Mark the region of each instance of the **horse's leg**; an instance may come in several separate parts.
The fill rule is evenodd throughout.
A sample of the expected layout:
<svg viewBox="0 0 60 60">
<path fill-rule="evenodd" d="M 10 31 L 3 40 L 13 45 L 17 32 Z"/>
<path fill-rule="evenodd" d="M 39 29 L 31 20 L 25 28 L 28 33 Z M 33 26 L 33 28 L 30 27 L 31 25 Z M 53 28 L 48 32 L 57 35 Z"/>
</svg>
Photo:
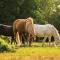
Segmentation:
<svg viewBox="0 0 60 60">
<path fill-rule="evenodd" d="M 30 43 L 30 34 L 28 34 L 27 39 L 27 43 L 30 47 L 31 44 Z"/>
<path fill-rule="evenodd" d="M 22 44 L 26 45 L 25 44 L 26 39 L 24 35 L 22 33 Z"/>
<path fill-rule="evenodd" d="M 54 37 L 54 41 L 53 45 L 56 46 L 57 45 L 57 41 L 56 37 Z"/>
<path fill-rule="evenodd" d="M 16 44 L 18 44 L 17 37 L 17 32 L 16 35 Z"/>
<path fill-rule="evenodd" d="M 43 40 L 43 42 L 42 46 L 46 45 L 44 44 L 47 38 L 47 36 L 45 36 Z"/>
<path fill-rule="evenodd" d="M 20 46 L 20 39 L 18 31 L 16 34 L 16 41 L 18 46 Z"/>
<path fill-rule="evenodd" d="M 31 44 L 33 40 L 32 34 L 31 36 L 30 34 L 29 45 L 30 47 L 31 45 Z"/>
<path fill-rule="evenodd" d="M 17 32 L 15 31 L 13 36 L 14 40 L 14 45 L 16 43 L 17 46 Z"/>
<path fill-rule="evenodd" d="M 11 45 L 13 42 L 13 38 L 11 36 Z"/>
<path fill-rule="evenodd" d="M 20 46 L 22 43 L 22 35 L 21 34 L 19 35 L 20 39 L 19 42 L 20 40 Z"/>
<path fill-rule="evenodd" d="M 13 38 L 11 36 L 11 45 L 13 42 Z"/>
<path fill-rule="evenodd" d="M 49 45 L 50 47 L 51 40 L 51 36 L 48 37 L 49 41 Z"/>
<path fill-rule="evenodd" d="M 27 36 L 27 45 L 29 45 L 29 36 Z"/>
<path fill-rule="evenodd" d="M 15 39 L 14 36 L 11 36 L 11 44 L 14 44 L 12 43 L 17 44 Z"/>
<path fill-rule="evenodd" d="M 16 44 L 17 45 L 16 39 L 16 35 L 12 37 L 14 38 L 12 39 L 15 45 Z"/>
</svg>

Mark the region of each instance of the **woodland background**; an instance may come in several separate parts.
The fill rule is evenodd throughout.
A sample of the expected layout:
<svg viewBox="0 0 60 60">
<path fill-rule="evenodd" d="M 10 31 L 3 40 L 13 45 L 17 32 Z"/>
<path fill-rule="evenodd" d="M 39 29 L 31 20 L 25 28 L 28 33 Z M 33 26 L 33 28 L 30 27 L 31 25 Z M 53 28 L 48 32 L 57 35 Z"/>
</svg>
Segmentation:
<svg viewBox="0 0 60 60">
<path fill-rule="evenodd" d="M 34 23 L 43 24 L 51 23 L 52 24 L 60 31 L 60 27 L 59 29 L 60 25 L 60 0 L 0 0 L 0 23 L 5 24 L 7 24 L 12 25 L 14 20 L 20 18 L 26 18 L 30 16 L 34 19 Z"/>
</svg>

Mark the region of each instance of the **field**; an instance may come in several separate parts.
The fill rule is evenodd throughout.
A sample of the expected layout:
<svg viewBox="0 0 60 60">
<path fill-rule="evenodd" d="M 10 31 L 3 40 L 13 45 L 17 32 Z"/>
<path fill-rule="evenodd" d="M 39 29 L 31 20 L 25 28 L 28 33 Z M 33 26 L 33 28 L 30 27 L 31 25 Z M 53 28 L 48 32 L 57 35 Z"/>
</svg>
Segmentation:
<svg viewBox="0 0 60 60">
<path fill-rule="evenodd" d="M 30 47 L 21 47 L 17 48 L 14 52 L 8 52 L 0 53 L 0 60 L 60 60 L 60 47 L 39 47 L 34 46 Z M 35 44 L 36 44 L 36 43 L 35 42 Z"/>
</svg>

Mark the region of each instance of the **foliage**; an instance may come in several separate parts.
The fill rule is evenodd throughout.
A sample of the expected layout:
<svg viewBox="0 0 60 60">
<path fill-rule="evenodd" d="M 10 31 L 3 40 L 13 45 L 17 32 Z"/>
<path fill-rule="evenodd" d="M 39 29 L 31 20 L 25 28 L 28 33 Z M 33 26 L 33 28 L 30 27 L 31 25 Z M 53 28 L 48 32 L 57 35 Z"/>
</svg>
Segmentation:
<svg viewBox="0 0 60 60">
<path fill-rule="evenodd" d="M 60 25 L 60 2 L 56 2 L 56 8 L 57 9 L 53 10 L 53 14 L 50 16 L 48 22 L 49 20 L 49 23 L 53 24 L 59 31 L 60 33 L 60 27 L 59 29 Z"/>
<path fill-rule="evenodd" d="M 0 23 L 9 24 L 13 24 L 13 22 L 15 19 L 22 18 L 26 18 L 30 16 L 33 17 L 34 21 L 34 23 L 45 24 L 54 22 L 53 23 L 53 25 L 55 25 L 57 29 L 59 29 L 60 30 L 59 26 L 60 28 L 59 23 L 60 25 L 60 19 L 59 21 L 60 17 L 60 7 L 58 7 L 60 3 L 59 0 L 0 0 Z M 56 24 L 56 22 L 57 22 L 57 23 Z"/>
<path fill-rule="evenodd" d="M 14 51 L 14 50 L 13 46 L 7 43 L 7 42 L 0 38 L 0 52 L 9 51 Z"/>
</svg>

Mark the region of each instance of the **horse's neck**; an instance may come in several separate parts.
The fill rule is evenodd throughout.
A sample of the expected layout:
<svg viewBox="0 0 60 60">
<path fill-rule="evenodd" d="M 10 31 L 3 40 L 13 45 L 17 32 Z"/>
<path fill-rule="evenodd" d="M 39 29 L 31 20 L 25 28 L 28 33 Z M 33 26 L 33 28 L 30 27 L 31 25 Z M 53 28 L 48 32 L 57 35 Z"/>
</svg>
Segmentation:
<svg viewBox="0 0 60 60">
<path fill-rule="evenodd" d="M 54 32 L 54 36 L 59 37 L 59 33 L 57 29 L 53 26 L 53 28 L 52 28 Z"/>
</svg>

